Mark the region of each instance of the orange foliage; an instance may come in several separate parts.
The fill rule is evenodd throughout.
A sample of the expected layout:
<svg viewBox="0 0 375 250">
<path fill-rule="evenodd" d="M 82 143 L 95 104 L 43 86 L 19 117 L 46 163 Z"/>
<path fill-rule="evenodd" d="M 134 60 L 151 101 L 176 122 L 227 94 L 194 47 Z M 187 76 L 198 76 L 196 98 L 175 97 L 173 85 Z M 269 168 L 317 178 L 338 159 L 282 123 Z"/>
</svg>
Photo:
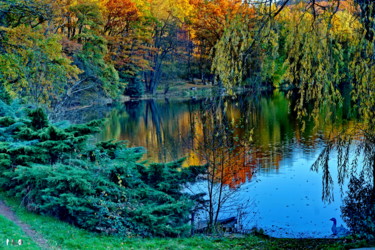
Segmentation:
<svg viewBox="0 0 375 250">
<path fill-rule="evenodd" d="M 106 57 L 107 60 L 112 61 L 116 68 L 129 75 L 134 75 L 134 73 L 141 69 L 148 69 L 148 62 L 145 56 L 147 54 L 148 48 L 144 45 L 148 38 L 143 32 L 144 26 L 143 28 L 142 18 L 143 14 L 134 1 L 128 0 L 101 0 L 101 4 L 104 21 L 104 34 L 108 43 L 108 47 L 109 51 Z"/>
<path fill-rule="evenodd" d="M 301 2 L 297 4 L 290 5 L 289 8 L 294 9 L 296 9 L 302 11 L 310 10 L 313 14 L 318 15 L 316 14 L 321 14 L 327 11 L 330 12 L 343 11 L 347 11 L 352 14 L 358 12 L 359 10 L 358 5 L 357 7 L 353 0 L 334 0 L 332 1 L 320 1 L 312 2 L 304 3 L 306 2 Z"/>
<path fill-rule="evenodd" d="M 356 8 L 353 0 L 337 0 L 335 1 L 323 1 L 315 3 L 315 8 L 317 8 L 323 10 L 330 10 L 335 11 L 336 9 L 340 11 L 345 10 L 349 11 L 351 14 L 359 10 Z"/>
<path fill-rule="evenodd" d="M 211 1 L 199 0 L 191 0 L 191 3 L 194 7 L 194 13 L 191 19 L 191 31 L 193 40 L 197 43 L 207 42 L 210 47 L 213 47 L 216 43 L 216 41 L 220 39 L 223 33 L 226 26 L 239 14 L 244 14 L 249 12 L 253 12 L 252 7 L 245 4 L 242 4 L 242 0 L 215 0 Z"/>
<path fill-rule="evenodd" d="M 117 34 L 121 34 L 125 32 L 129 32 L 131 23 L 138 20 L 140 14 L 138 9 L 135 3 L 129 0 L 105 0 L 103 4 L 105 8 L 104 13 L 105 24 L 104 28 L 105 32 L 111 35 Z"/>
</svg>

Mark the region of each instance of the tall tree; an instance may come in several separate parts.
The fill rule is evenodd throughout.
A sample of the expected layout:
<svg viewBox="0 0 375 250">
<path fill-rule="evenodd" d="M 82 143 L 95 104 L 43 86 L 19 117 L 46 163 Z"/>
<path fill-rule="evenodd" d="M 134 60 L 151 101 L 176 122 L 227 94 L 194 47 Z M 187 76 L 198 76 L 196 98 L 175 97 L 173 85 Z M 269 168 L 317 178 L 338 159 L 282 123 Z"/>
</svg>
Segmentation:
<svg viewBox="0 0 375 250">
<path fill-rule="evenodd" d="M 225 30 L 231 22 L 231 21 L 235 19 L 236 15 L 248 7 L 248 6 L 237 0 L 215 0 L 211 1 L 196 0 L 191 1 L 194 7 L 191 17 L 191 21 L 189 26 L 192 39 L 195 45 L 194 55 L 198 69 L 199 77 L 204 83 L 209 79 L 213 80 L 211 76 L 211 63 L 216 54 L 216 50 L 214 48 L 217 43 L 222 37 Z"/>
<path fill-rule="evenodd" d="M 192 10 L 192 7 L 188 0 L 170 1 L 153 0 L 146 4 L 146 10 L 143 12 L 148 13 L 149 26 L 151 27 L 152 37 L 151 43 L 147 45 L 151 48 L 148 54 L 150 61 L 151 70 L 145 71 L 144 74 L 144 78 L 146 85 L 147 92 L 154 94 L 160 82 L 162 75 L 162 65 L 167 56 L 176 48 L 179 43 L 178 30 L 180 29 Z"/>
<path fill-rule="evenodd" d="M 78 79 L 79 69 L 71 64 L 73 62 L 62 53 L 62 47 L 59 42 L 60 36 L 56 35 L 44 36 L 43 30 L 36 30 L 28 26 L 22 25 L 12 29 L 6 29 L 6 35 L 7 43 L 4 49 L 7 52 L 0 55 L 0 66 L 1 72 L 0 76 L 5 88 L 12 97 L 18 97 L 35 104 L 44 103 L 53 106 L 57 105 L 61 99 L 61 95 Z"/>
</svg>

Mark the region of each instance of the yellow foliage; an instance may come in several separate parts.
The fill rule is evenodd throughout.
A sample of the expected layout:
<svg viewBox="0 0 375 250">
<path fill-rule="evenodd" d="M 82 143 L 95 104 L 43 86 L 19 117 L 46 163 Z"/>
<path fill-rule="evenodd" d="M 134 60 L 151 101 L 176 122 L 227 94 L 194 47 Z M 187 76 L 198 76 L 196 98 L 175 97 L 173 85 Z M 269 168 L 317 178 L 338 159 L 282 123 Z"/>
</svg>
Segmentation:
<svg viewBox="0 0 375 250">
<path fill-rule="evenodd" d="M 57 101 L 59 96 L 65 91 L 66 87 L 74 81 L 78 79 L 78 74 L 82 72 L 75 66 L 71 65 L 72 62 L 62 53 L 62 47 L 59 41 L 61 37 L 57 35 L 45 36 L 42 30 L 36 30 L 24 25 L 10 29 L 5 29 L 7 36 L 7 45 L 6 49 L 8 53 L 0 56 L 0 68 L 6 81 L 4 84 L 6 89 L 13 97 L 17 97 L 25 99 L 34 103 L 45 103 L 50 104 Z"/>
<path fill-rule="evenodd" d="M 182 23 L 188 17 L 193 9 L 192 5 L 190 4 L 189 0 L 134 0 L 138 7 L 144 15 L 148 15 L 147 14 L 156 19 L 163 22 L 172 17 L 179 19 Z"/>
</svg>

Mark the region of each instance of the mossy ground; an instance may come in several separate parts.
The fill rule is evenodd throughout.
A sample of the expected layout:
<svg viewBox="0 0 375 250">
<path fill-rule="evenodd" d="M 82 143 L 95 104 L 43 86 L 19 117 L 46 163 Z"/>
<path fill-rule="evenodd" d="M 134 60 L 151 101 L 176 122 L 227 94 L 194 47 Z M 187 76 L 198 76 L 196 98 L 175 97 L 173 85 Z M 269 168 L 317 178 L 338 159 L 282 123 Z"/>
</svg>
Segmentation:
<svg viewBox="0 0 375 250">
<path fill-rule="evenodd" d="M 11 206 L 21 220 L 29 225 L 46 239 L 51 249 L 155 249 L 347 249 L 375 245 L 375 243 L 370 243 L 362 241 L 330 239 L 278 239 L 272 238 L 262 235 L 250 235 L 238 238 L 234 237 L 214 237 L 201 235 L 188 238 L 126 238 L 122 237 L 101 235 L 77 228 L 69 224 L 48 216 L 38 215 L 29 212 L 19 205 L 18 201 L 5 196 L 4 193 L 0 193 L 0 199 L 5 200 L 8 205 Z M 4 217 L 0 216 L 0 249 L 5 249 L 15 247 L 22 249 L 40 249 L 35 242 L 24 234 L 22 229 Z M 23 246 L 12 246 L 6 247 L 6 238 L 23 239 Z"/>
</svg>

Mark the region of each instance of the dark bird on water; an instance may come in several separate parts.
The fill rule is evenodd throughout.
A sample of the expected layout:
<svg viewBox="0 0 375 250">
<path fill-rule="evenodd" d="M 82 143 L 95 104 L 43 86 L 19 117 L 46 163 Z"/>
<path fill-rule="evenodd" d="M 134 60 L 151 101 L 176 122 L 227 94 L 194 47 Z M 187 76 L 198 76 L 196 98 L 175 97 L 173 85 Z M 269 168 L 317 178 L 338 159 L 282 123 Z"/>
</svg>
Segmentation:
<svg viewBox="0 0 375 250">
<path fill-rule="evenodd" d="M 346 236 L 350 234 L 349 230 L 347 229 L 341 225 L 338 228 L 337 225 L 337 220 L 334 218 L 329 219 L 334 222 L 333 223 L 333 224 L 331 228 L 333 235 L 337 236 L 342 237 Z"/>
</svg>

